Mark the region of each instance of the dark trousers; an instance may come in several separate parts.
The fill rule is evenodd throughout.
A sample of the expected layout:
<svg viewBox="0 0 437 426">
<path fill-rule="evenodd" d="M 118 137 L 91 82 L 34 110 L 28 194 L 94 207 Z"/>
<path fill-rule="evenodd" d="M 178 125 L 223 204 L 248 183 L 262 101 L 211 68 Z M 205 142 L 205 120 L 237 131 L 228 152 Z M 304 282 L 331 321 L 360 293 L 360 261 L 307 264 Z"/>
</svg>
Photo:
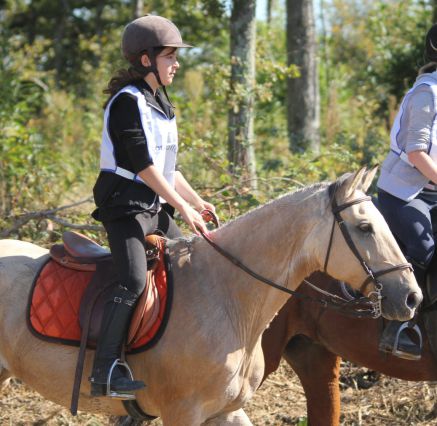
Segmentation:
<svg viewBox="0 0 437 426">
<path fill-rule="evenodd" d="M 437 207 L 437 201 L 426 196 L 421 193 L 414 199 L 408 202 L 404 201 L 385 192 L 379 190 L 378 197 L 380 209 L 392 232 L 401 243 L 405 256 L 416 263 L 425 268 L 429 265 L 434 254 L 435 249 L 435 245 L 432 221 L 432 217 L 436 214 L 437 210 L 432 211 Z"/>
<path fill-rule="evenodd" d="M 182 236 L 182 234 L 171 216 L 163 209 L 158 213 L 154 214 L 145 212 L 113 221 L 103 222 L 108 238 L 109 246 L 112 253 L 114 263 L 122 286 L 139 296 L 145 288 L 146 280 L 147 264 L 145 250 L 145 236 L 154 233 L 158 230 L 162 231 L 168 238 L 176 238 Z"/>
</svg>

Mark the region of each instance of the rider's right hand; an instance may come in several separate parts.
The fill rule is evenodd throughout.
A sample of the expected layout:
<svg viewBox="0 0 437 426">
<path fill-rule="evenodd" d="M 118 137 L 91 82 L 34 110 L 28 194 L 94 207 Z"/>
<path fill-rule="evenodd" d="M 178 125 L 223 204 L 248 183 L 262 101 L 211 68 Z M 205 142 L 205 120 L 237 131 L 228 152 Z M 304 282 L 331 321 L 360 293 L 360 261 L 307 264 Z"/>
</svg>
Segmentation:
<svg viewBox="0 0 437 426">
<path fill-rule="evenodd" d="M 195 210 L 190 206 L 188 204 L 184 203 L 179 210 L 179 212 L 184 220 L 195 234 L 199 235 L 201 230 L 203 233 L 207 233 L 208 231 L 205 224 L 203 219 L 200 213 Z"/>
</svg>

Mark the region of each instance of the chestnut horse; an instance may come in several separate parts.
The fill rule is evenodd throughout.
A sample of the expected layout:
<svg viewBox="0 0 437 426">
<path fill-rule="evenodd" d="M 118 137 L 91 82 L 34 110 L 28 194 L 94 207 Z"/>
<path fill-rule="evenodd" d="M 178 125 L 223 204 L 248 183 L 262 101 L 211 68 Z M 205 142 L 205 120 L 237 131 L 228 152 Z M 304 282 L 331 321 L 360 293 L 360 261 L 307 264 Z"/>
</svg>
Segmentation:
<svg viewBox="0 0 437 426">
<path fill-rule="evenodd" d="M 264 359 L 261 346 L 262 333 L 288 298 L 286 294 L 259 282 L 223 257 L 201 237 L 173 241 L 168 243 L 174 278 L 173 306 L 165 332 L 157 344 L 148 351 L 128 356 L 128 361 L 136 377 L 147 384 L 147 389 L 136 394 L 138 405 L 148 414 L 161 417 L 164 426 L 181 426 L 251 424 L 241 407 L 249 400 L 262 381 L 264 369 Z M 368 293 L 377 294 L 382 314 L 389 319 L 407 320 L 411 318 L 422 299 L 422 295 L 412 272 L 381 214 L 365 195 L 376 171 L 363 171 L 344 176 L 332 184 L 317 184 L 284 196 L 250 212 L 210 234 L 210 240 L 267 278 L 290 290 L 295 290 L 303 278 L 315 271 L 325 269 L 330 274 Z M 1 240 L 0 245 L 0 381 L 15 375 L 45 397 L 63 406 L 69 405 L 78 348 L 45 342 L 32 335 L 26 324 L 26 309 L 31 283 L 47 256 L 47 250 L 23 241 Z M 116 415 L 126 414 L 121 402 L 107 398 L 90 398 L 88 380 L 94 351 L 88 350 L 86 356 L 79 410 Z M 379 278 L 372 280 L 371 268 Z"/>
<path fill-rule="evenodd" d="M 340 399 L 339 382 L 341 358 L 393 377 L 414 381 L 437 381 L 437 364 L 433 356 L 425 334 L 422 355 L 420 361 L 409 361 L 378 351 L 378 344 L 383 325 L 382 320 L 352 318 L 344 315 L 339 312 L 324 308 L 316 304 L 291 297 L 279 312 L 263 336 L 262 343 L 265 359 L 265 377 L 277 369 L 282 355 L 297 374 L 303 387 L 307 401 L 307 415 L 309 425 L 326 426 L 338 426 L 340 417 Z M 341 295 L 339 282 L 320 272 L 311 275 L 307 280 L 321 289 Z M 318 293 L 303 282 L 298 291 L 311 297 L 320 297 Z"/>
</svg>

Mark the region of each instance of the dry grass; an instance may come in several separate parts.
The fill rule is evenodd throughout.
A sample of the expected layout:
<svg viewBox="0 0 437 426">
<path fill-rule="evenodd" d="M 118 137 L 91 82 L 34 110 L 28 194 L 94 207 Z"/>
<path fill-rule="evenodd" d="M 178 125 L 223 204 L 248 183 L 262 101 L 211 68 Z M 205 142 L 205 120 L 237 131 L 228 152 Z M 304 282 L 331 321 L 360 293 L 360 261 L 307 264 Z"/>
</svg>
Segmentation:
<svg viewBox="0 0 437 426">
<path fill-rule="evenodd" d="M 376 375 L 368 374 L 366 369 L 343 363 L 342 368 L 342 425 L 367 426 L 385 425 L 394 426 L 414 426 L 437 425 L 437 386 L 433 383 L 419 382 L 408 382 Z M 81 413 L 76 417 L 72 417 L 67 410 L 44 399 L 17 380 L 13 380 L 0 391 L 0 425 L 50 425 L 107 425 L 111 423 L 107 417 Z M 277 372 L 270 376 L 251 401 L 245 408 L 254 425 L 297 425 L 300 418 L 302 425 L 306 414 L 306 406 L 304 394 L 297 378 L 284 361 Z M 369 386 L 369 389 L 359 389 L 363 385 Z M 159 426 L 161 422 L 155 421 L 153 426 Z"/>
</svg>

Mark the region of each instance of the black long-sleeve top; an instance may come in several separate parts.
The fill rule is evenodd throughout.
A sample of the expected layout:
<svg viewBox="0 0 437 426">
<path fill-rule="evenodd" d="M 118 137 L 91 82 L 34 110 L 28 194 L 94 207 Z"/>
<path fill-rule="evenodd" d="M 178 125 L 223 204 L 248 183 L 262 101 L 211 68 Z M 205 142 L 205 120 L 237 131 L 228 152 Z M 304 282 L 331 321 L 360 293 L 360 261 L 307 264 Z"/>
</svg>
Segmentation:
<svg viewBox="0 0 437 426">
<path fill-rule="evenodd" d="M 136 97 L 128 93 L 122 93 L 112 102 L 109 113 L 108 127 L 111 140 L 114 147 L 114 153 L 117 165 L 136 174 L 154 163 L 149 153 L 146 137 L 143 129 Z M 110 172 L 101 171 L 98 177 L 93 190 L 97 209 L 91 214 L 95 219 L 103 221 L 114 220 L 125 216 L 139 213 L 145 211 L 156 211 L 159 207 L 159 198 L 153 190 L 142 183 L 134 182 Z M 155 95 L 149 85 L 143 80 L 132 83 L 144 94 L 147 102 L 163 112 L 169 119 L 173 118 L 174 114 L 172 106 L 162 96 L 158 89 Z"/>
</svg>

